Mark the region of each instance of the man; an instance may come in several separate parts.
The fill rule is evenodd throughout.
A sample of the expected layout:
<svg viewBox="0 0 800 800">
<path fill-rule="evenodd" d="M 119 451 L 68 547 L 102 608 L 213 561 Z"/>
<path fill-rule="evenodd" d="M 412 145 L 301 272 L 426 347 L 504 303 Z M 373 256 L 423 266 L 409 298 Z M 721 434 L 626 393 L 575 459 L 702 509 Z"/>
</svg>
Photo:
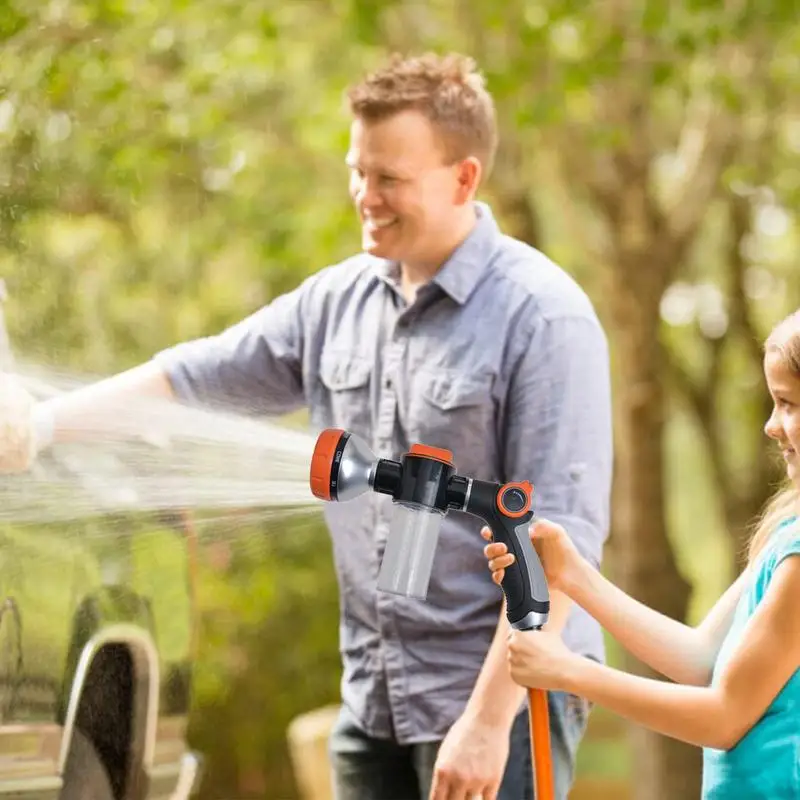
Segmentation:
<svg viewBox="0 0 800 800">
<path fill-rule="evenodd" d="M 492 164 L 497 141 L 493 103 L 468 58 L 429 56 L 393 61 L 349 90 L 351 137 L 347 160 L 352 198 L 361 224 L 363 253 L 314 274 L 294 290 L 220 335 L 180 345 L 157 355 L 151 362 L 35 411 L 40 438 L 59 440 L 91 425 L 101 407 L 117 407 L 128 395 L 145 393 L 204 403 L 239 402 L 272 414 L 308 405 L 314 428 L 340 427 L 365 437 L 379 456 L 396 458 L 415 441 L 452 450 L 460 474 L 489 480 L 534 482 L 536 513 L 566 525 L 583 554 L 598 565 L 607 528 L 612 459 L 609 371 L 606 339 L 588 298 L 570 277 L 536 250 L 501 234 L 488 206 L 476 201 L 476 192 Z M 389 499 L 370 493 L 351 503 L 325 505 L 340 586 L 343 705 L 330 744 L 338 800 L 522 800 L 533 796 L 524 690 L 511 681 L 506 662 L 507 627 L 499 592 L 486 569 L 479 522 L 460 513 L 449 514 L 443 524 L 426 602 L 376 592 L 376 579 L 392 515 Z M 557 797 L 566 798 L 588 709 L 579 698 L 553 694 L 550 710 Z M 600 629 L 585 614 L 553 594 L 550 624 L 576 652 L 603 658 Z M 7 463 L 32 431 L 16 426 L 7 438 Z"/>
</svg>

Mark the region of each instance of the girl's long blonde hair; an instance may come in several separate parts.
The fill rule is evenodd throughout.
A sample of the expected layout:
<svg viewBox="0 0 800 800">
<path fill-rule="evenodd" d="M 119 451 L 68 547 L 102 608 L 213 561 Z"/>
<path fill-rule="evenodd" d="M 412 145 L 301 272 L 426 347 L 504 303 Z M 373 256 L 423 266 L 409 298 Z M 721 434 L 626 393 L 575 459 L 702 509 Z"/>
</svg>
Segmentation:
<svg viewBox="0 0 800 800">
<path fill-rule="evenodd" d="M 773 530 L 782 520 L 794 514 L 800 514 L 800 493 L 797 487 L 787 480 L 769 502 L 757 521 L 748 548 L 748 561 L 751 562 L 763 548 Z M 789 370 L 800 380 L 800 309 L 785 319 L 775 327 L 765 343 L 765 352 L 772 352 L 777 354 Z"/>
</svg>

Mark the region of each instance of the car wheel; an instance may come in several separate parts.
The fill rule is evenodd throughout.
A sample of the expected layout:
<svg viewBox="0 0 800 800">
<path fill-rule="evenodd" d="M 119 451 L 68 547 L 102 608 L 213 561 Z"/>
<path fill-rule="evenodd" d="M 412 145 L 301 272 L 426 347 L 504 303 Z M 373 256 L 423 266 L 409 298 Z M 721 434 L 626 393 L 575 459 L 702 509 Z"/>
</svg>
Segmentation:
<svg viewBox="0 0 800 800">
<path fill-rule="evenodd" d="M 114 794 L 107 771 L 97 751 L 89 739 L 76 729 L 73 733 L 68 757 L 64 773 L 63 786 L 58 800 L 114 800 Z"/>
</svg>

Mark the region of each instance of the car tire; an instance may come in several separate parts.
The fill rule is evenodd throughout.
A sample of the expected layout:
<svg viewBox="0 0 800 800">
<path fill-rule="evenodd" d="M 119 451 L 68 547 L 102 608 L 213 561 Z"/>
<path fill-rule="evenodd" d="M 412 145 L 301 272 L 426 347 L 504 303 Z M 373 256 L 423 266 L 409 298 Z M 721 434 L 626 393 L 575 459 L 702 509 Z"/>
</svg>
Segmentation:
<svg viewBox="0 0 800 800">
<path fill-rule="evenodd" d="M 115 797 L 107 771 L 96 749 L 89 739 L 76 729 L 73 733 L 63 779 L 63 786 L 58 800 L 114 800 Z"/>
</svg>

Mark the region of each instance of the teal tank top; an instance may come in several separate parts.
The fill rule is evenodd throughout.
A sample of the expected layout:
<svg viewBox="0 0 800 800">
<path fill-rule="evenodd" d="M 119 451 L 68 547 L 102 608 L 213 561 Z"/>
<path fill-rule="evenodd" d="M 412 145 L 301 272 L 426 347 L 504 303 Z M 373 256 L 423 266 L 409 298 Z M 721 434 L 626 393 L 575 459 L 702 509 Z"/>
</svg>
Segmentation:
<svg viewBox="0 0 800 800">
<path fill-rule="evenodd" d="M 791 677 L 761 718 L 733 748 L 727 751 L 709 748 L 703 750 L 703 779 L 702 800 L 779 800 L 783 798 L 800 798 L 800 669 Z M 776 568 L 788 556 L 800 553 L 800 519 L 793 517 L 780 524 L 752 566 L 753 578 L 744 588 L 735 611 L 734 618 L 715 662 L 712 686 L 717 681 L 719 673 L 741 641 L 745 626 L 764 596 Z"/>
</svg>

